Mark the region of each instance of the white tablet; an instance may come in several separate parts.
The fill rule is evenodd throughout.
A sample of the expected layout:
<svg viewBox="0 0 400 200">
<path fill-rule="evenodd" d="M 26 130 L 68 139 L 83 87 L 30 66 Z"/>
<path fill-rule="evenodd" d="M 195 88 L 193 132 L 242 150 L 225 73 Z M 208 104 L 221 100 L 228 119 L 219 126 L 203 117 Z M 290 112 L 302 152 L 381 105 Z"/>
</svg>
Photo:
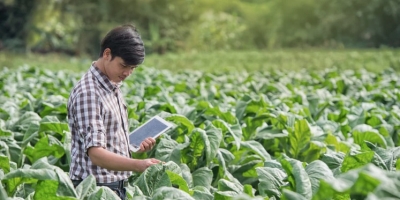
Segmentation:
<svg viewBox="0 0 400 200">
<path fill-rule="evenodd" d="M 131 151 L 136 152 L 140 149 L 140 146 L 141 142 L 145 140 L 146 138 L 151 137 L 155 139 L 163 133 L 165 132 L 172 127 L 173 127 L 173 124 L 156 115 L 130 133 L 129 138 L 129 140 Z"/>
</svg>

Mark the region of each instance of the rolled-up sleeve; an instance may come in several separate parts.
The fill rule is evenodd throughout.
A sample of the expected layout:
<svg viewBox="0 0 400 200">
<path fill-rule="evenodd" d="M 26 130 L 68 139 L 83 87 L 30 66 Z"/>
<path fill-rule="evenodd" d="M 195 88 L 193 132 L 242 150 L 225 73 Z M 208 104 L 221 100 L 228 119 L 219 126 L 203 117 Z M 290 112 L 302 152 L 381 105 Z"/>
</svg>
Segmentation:
<svg viewBox="0 0 400 200">
<path fill-rule="evenodd" d="M 85 146 L 85 153 L 87 154 L 88 149 L 93 146 L 106 148 L 107 142 L 107 138 L 105 134 L 105 128 L 103 124 L 103 121 L 101 113 L 101 105 L 100 99 L 95 92 L 83 92 L 76 96 L 75 102 L 76 110 L 75 120 L 77 123 L 78 132 L 82 139 L 84 140 L 83 143 Z"/>
</svg>

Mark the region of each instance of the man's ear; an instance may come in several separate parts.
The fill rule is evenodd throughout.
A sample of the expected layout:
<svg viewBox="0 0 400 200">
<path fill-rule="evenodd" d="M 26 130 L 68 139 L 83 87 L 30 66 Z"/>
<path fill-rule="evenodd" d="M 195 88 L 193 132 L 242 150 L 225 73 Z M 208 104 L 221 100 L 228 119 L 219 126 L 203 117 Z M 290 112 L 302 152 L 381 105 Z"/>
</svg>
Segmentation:
<svg viewBox="0 0 400 200">
<path fill-rule="evenodd" d="M 109 61 L 111 61 L 112 55 L 111 54 L 111 50 L 108 48 L 106 48 L 103 52 L 103 59 Z"/>
</svg>

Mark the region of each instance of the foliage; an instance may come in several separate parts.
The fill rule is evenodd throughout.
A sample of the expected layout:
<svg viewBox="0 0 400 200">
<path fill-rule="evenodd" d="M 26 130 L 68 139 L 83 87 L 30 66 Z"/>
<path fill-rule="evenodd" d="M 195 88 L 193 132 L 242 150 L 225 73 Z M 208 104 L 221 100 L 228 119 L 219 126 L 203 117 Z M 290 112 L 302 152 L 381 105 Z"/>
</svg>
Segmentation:
<svg viewBox="0 0 400 200">
<path fill-rule="evenodd" d="M 156 147 L 148 153 L 132 155 L 136 158 L 154 157 L 166 162 L 151 167 L 142 173 L 137 173 L 129 178 L 128 199 L 371 199 L 400 198 L 399 187 L 400 153 L 398 131 L 400 119 L 399 110 L 399 92 L 396 88 L 400 74 L 390 69 L 375 73 L 362 70 L 346 70 L 330 69 L 319 71 L 284 72 L 280 71 L 214 74 L 197 71 L 172 73 L 168 71 L 151 68 L 139 68 L 130 80 L 125 81 L 122 89 L 126 97 L 130 121 L 129 125 L 132 130 L 156 114 L 173 123 L 177 126 L 158 139 Z M 107 188 L 96 186 L 95 179 L 89 175 L 75 190 L 68 176 L 71 134 L 66 123 L 66 102 L 70 89 L 82 74 L 62 71 L 55 72 L 28 67 L 13 70 L 3 69 L 0 74 L 0 90 L 3 94 L 0 98 L 0 198 L 31 199 L 51 198 L 58 199 L 116 199 L 115 194 Z"/>
<path fill-rule="evenodd" d="M 218 1 L 204 0 L 195 1 L 191 0 L 137 0 L 133 1 L 119 0 L 109 1 L 91 0 L 83 2 L 75 0 L 48 1 L 40 0 L 25 1 L 17 0 L 0 0 L 0 9 L 3 17 L 0 17 L 0 28 L 7 31 L 0 33 L 0 39 L 2 46 L 10 50 L 21 48 L 37 51 L 61 51 L 76 55 L 97 56 L 99 41 L 110 28 L 123 23 L 132 23 L 137 26 L 145 42 L 147 52 L 162 54 L 169 52 L 196 51 L 204 51 L 224 49 L 269 49 L 295 47 L 353 48 L 374 47 L 399 47 L 399 36 L 400 2 L 396 0 L 351 0 L 345 1 L 313 0 L 299 0 L 294 2 L 289 0 L 270 0 L 266 1 L 252 0 L 222 0 Z"/>
<path fill-rule="evenodd" d="M 6 47 L 13 49 L 20 49 L 25 47 L 26 43 L 27 36 L 29 31 L 27 22 L 32 14 L 35 6 L 34 1 L 14 0 L 0 0 L 0 30 L 2 30 L 0 33 L 0 50 Z"/>
</svg>

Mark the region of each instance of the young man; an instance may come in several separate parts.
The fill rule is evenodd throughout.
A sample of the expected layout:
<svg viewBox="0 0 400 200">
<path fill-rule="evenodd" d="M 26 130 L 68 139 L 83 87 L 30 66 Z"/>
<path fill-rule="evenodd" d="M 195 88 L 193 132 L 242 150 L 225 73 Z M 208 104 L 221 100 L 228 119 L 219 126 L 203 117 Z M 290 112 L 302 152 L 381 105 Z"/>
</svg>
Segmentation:
<svg viewBox="0 0 400 200">
<path fill-rule="evenodd" d="M 98 185 L 108 186 L 113 190 L 124 200 L 125 194 L 124 184 L 133 171 L 138 172 L 142 172 L 150 166 L 161 162 L 155 159 L 132 159 L 130 155 L 128 135 L 128 121 L 126 105 L 120 90 L 123 80 L 129 77 L 136 67 L 143 62 L 145 54 L 143 42 L 135 27 L 130 25 L 123 25 L 115 28 L 108 33 L 101 42 L 101 51 L 98 60 L 93 62 L 90 68 L 73 89 L 67 102 L 69 126 L 72 136 L 72 140 L 70 173 L 70 177 L 75 187 L 84 179 L 89 175 L 93 175 L 96 179 Z M 140 144 L 140 152 L 144 152 L 152 149 L 156 141 L 152 138 L 148 138 Z"/>
</svg>

